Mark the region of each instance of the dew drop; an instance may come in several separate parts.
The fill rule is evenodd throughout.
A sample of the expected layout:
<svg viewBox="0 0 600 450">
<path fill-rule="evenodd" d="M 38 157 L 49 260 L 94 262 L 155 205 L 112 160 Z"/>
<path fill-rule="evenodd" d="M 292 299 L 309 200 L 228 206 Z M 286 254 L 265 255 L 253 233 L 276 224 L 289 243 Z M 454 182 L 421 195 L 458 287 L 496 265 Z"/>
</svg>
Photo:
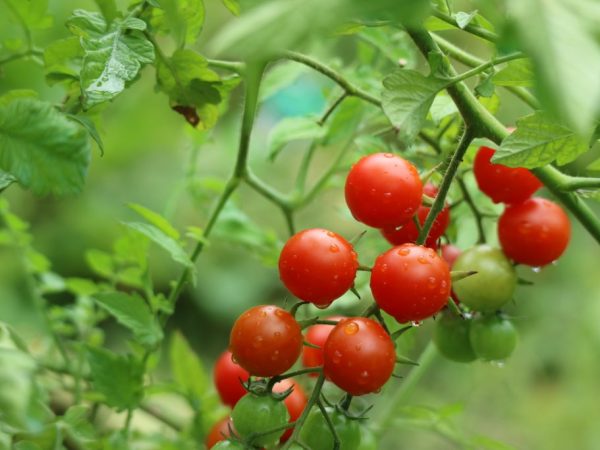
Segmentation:
<svg viewBox="0 0 600 450">
<path fill-rule="evenodd" d="M 359 352 L 362 350 L 362 346 L 361 344 L 357 344 L 355 347 L 355 349 L 358 353 Z"/>
<path fill-rule="evenodd" d="M 335 364 L 339 364 L 342 358 L 342 353 L 336 350 L 333 354 L 332 357 L 332 362 Z"/>
<path fill-rule="evenodd" d="M 345 334 L 349 335 L 353 335 L 357 333 L 359 330 L 359 325 L 354 322 L 350 322 L 344 326 L 344 330 Z"/>
<path fill-rule="evenodd" d="M 490 361 L 490 364 L 498 368 L 504 368 L 506 363 L 502 360 L 497 360 L 495 361 Z"/>
<path fill-rule="evenodd" d="M 406 247 L 401 247 L 397 252 L 398 255 L 401 256 L 405 256 L 409 255 L 411 251 L 410 248 Z"/>
<path fill-rule="evenodd" d="M 421 255 L 417 259 L 420 264 L 429 264 L 429 262 L 426 257 L 425 257 Z"/>
<path fill-rule="evenodd" d="M 267 316 L 267 312 L 263 310 L 261 312 L 260 310 L 260 315 L 261 317 L 265 317 Z"/>
<path fill-rule="evenodd" d="M 232 353 L 231 357 L 231 361 L 235 364 L 239 364 L 234 355 Z"/>
<path fill-rule="evenodd" d="M 385 192 L 383 195 L 383 197 L 387 198 L 391 198 L 392 197 L 392 193 L 390 192 Z"/>
<path fill-rule="evenodd" d="M 338 245 L 334 244 L 333 244 L 329 246 L 329 251 L 332 253 L 338 253 L 339 251 L 340 250 Z"/>
<path fill-rule="evenodd" d="M 411 325 L 414 327 L 418 327 L 421 326 L 422 322 L 420 321 L 411 321 Z"/>
<path fill-rule="evenodd" d="M 334 232 L 330 231 L 328 231 L 326 232 L 327 236 L 331 237 L 335 237 L 336 236 Z"/>
<path fill-rule="evenodd" d="M 557 266 L 558 264 L 558 260 L 555 260 L 550 263 L 554 266 Z"/>
<path fill-rule="evenodd" d="M 435 277 L 431 276 L 429 277 L 428 278 L 428 284 L 430 288 L 435 288 L 437 283 L 437 279 Z"/>
<path fill-rule="evenodd" d="M 275 332 L 274 333 L 274 337 L 278 338 L 281 337 L 281 332 L 277 331 Z"/>
<path fill-rule="evenodd" d="M 384 264 L 381 265 L 380 270 L 382 272 L 387 272 L 388 268 L 388 265 L 384 263 Z"/>
<path fill-rule="evenodd" d="M 395 156 L 391 153 L 384 153 L 384 157 L 388 158 L 392 158 Z"/>
<path fill-rule="evenodd" d="M 532 267 L 531 270 L 535 273 L 540 273 L 542 269 L 541 267 L 537 266 L 536 267 Z"/>
<path fill-rule="evenodd" d="M 369 372 L 365 370 L 363 371 L 361 371 L 359 375 L 358 383 L 362 385 L 366 384 L 369 380 Z"/>
<path fill-rule="evenodd" d="M 274 361 L 278 360 L 279 358 L 279 354 L 281 353 L 277 350 L 275 350 L 271 356 L 271 360 Z"/>
<path fill-rule="evenodd" d="M 330 303 L 326 303 L 328 304 L 314 304 L 315 307 L 322 310 L 328 308 L 330 305 Z"/>
<path fill-rule="evenodd" d="M 259 335 L 254 337 L 253 342 L 252 344 L 254 348 L 259 348 L 262 346 L 263 340 L 264 340 L 262 336 Z"/>
</svg>

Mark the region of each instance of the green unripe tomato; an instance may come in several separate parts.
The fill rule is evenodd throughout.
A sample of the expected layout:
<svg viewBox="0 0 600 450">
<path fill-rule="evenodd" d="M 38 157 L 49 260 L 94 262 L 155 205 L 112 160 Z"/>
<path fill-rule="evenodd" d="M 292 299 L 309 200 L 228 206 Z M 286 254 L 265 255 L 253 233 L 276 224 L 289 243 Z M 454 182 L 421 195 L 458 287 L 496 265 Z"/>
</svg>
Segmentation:
<svg viewBox="0 0 600 450">
<path fill-rule="evenodd" d="M 373 432 L 368 428 L 364 426 L 360 426 L 361 437 L 360 444 L 357 450 L 378 450 L 377 440 Z"/>
<path fill-rule="evenodd" d="M 477 357 L 474 352 L 471 344 L 469 335 L 470 327 L 470 320 L 462 318 L 455 314 L 446 312 L 436 318 L 433 334 L 433 340 L 440 353 L 448 359 L 458 362 L 469 362 L 474 361 Z"/>
<path fill-rule="evenodd" d="M 514 350 L 516 346 L 518 338 L 518 334 L 516 329 L 511 321 L 497 315 L 487 315 L 474 320 L 470 328 L 470 338 L 471 344 L 476 355 L 483 360 L 494 361 L 504 360 L 510 356 Z"/>
<path fill-rule="evenodd" d="M 478 245 L 462 253 L 456 260 L 453 266 L 453 271 L 474 271 L 478 273 L 453 283 L 453 289 L 460 302 L 473 310 L 482 312 L 495 311 L 512 299 L 517 283 L 517 275 L 514 268 L 501 250 L 487 245 Z"/>
<path fill-rule="evenodd" d="M 310 413 L 300 433 L 300 439 L 304 445 L 312 450 L 330 450 L 334 448 L 334 441 L 333 436 L 324 417 L 319 408 L 314 408 Z M 350 419 L 329 406 L 325 408 L 331 419 L 340 440 L 340 450 L 357 450 L 360 448 L 361 436 L 360 428 L 358 421 Z"/>
<path fill-rule="evenodd" d="M 286 407 L 283 401 L 278 400 L 269 395 L 257 395 L 252 393 L 248 393 L 239 400 L 232 411 L 231 416 L 234 428 L 240 436 L 246 438 L 253 434 L 266 432 L 274 428 L 282 426 L 288 423 L 289 415 Z M 251 443 L 256 446 L 263 447 L 275 444 L 283 434 L 285 430 L 281 430 L 254 438 Z"/>
<path fill-rule="evenodd" d="M 227 441 L 220 441 L 211 448 L 211 450 L 242 450 L 244 449 L 244 445 L 242 443 L 234 441 L 230 441 L 226 440 Z"/>
</svg>

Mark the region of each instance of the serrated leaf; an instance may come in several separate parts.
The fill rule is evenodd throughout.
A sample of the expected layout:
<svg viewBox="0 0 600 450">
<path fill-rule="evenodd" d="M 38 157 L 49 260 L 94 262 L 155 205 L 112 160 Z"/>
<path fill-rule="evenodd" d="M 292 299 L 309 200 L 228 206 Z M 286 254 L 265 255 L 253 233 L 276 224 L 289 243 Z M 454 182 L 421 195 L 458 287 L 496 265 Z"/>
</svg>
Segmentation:
<svg viewBox="0 0 600 450">
<path fill-rule="evenodd" d="M 475 91 L 477 95 L 485 98 L 489 98 L 493 96 L 495 92 L 495 86 L 491 76 L 485 76 L 475 88 Z"/>
<path fill-rule="evenodd" d="M 324 137 L 326 133 L 326 128 L 317 124 L 314 119 L 303 117 L 292 117 L 290 118 L 285 118 L 276 124 L 269 134 L 268 143 L 268 149 L 269 159 L 274 160 L 287 143 L 296 140 L 318 139 Z"/>
<path fill-rule="evenodd" d="M 64 81 L 73 82 L 79 81 L 79 77 L 83 60 L 84 52 L 78 37 L 71 37 L 63 39 L 59 39 L 51 42 L 44 51 L 44 60 L 46 80 L 51 84 Z"/>
<path fill-rule="evenodd" d="M 115 0 L 94 0 L 107 22 L 111 22 L 113 20 L 117 17 L 118 13 L 117 5 Z"/>
<path fill-rule="evenodd" d="M 92 379 L 94 389 L 102 395 L 106 404 L 119 410 L 123 410 L 137 407 L 143 395 L 143 372 L 139 363 L 130 357 L 122 356 L 102 348 L 88 347 L 87 353 Z"/>
<path fill-rule="evenodd" d="M 482 97 L 478 99 L 481 104 L 489 111 L 493 114 L 496 114 L 500 106 L 500 97 L 495 93 L 490 97 Z"/>
<path fill-rule="evenodd" d="M 90 144 L 85 130 L 56 110 L 51 104 L 28 98 L 19 98 L 0 108 L 0 168 L 14 176 L 22 186 L 32 189 L 36 194 L 70 194 L 80 192 L 83 186 L 90 158 Z"/>
<path fill-rule="evenodd" d="M 178 48 L 183 48 L 186 44 L 190 45 L 195 42 L 203 26 L 205 18 L 205 9 L 203 0 L 159 0 L 160 8 L 153 11 L 151 23 L 154 28 L 171 35 L 174 39 Z"/>
<path fill-rule="evenodd" d="M 24 98 L 30 98 L 34 99 L 38 98 L 38 94 L 36 91 L 28 89 L 13 89 L 3 94 L 0 98 L 0 106 L 5 106 L 17 99 Z"/>
<path fill-rule="evenodd" d="M 462 29 L 463 29 L 470 24 L 473 19 L 474 19 L 478 12 L 479 11 L 475 10 L 469 13 L 465 12 L 458 12 L 454 14 L 454 19 L 455 19 L 458 26 Z"/>
<path fill-rule="evenodd" d="M 89 441 L 95 439 L 95 432 L 94 428 L 88 419 L 90 412 L 90 407 L 83 405 L 76 405 L 69 408 L 62 419 L 62 423 L 77 440 L 82 441 Z"/>
<path fill-rule="evenodd" d="M 224 5 L 230 12 L 236 16 L 239 16 L 241 12 L 240 5 L 238 0 L 222 0 Z"/>
<path fill-rule="evenodd" d="M 98 293 L 94 295 L 94 298 L 100 306 L 108 311 L 118 322 L 132 331 L 137 339 L 141 344 L 150 348 L 154 347 L 161 341 L 163 334 L 158 322 L 145 301 L 136 292 L 130 295 L 120 292 L 112 292 L 110 293 Z"/>
<path fill-rule="evenodd" d="M 210 378 L 205 369 L 202 363 L 181 332 L 177 331 L 172 336 L 169 351 L 170 365 L 172 374 L 175 380 L 192 399 L 199 399 L 203 397 L 210 385 Z"/>
<path fill-rule="evenodd" d="M 11 5 L 11 9 L 18 14 L 23 24 L 30 29 L 42 29 L 49 28 L 53 23 L 53 17 L 47 14 L 48 8 L 48 0 L 4 0 Z"/>
<path fill-rule="evenodd" d="M 587 151 L 587 142 L 579 137 L 576 133 L 553 120 L 548 114 L 539 112 L 517 121 L 517 129 L 504 140 L 492 159 L 493 163 L 498 163 L 512 167 L 519 167 L 532 168 L 541 167 L 554 161 L 561 165 L 571 162 L 581 154 Z"/>
<path fill-rule="evenodd" d="M 176 240 L 180 240 L 180 233 L 172 226 L 168 220 L 161 215 L 141 205 L 135 203 L 131 203 L 127 206 L 137 213 L 151 224 L 157 227 L 167 235 L 172 238 Z"/>
<path fill-rule="evenodd" d="M 86 116 L 80 115 L 66 114 L 69 118 L 79 123 L 83 126 L 90 136 L 97 144 L 100 150 L 102 156 L 104 153 L 104 147 L 103 142 L 98 132 L 94 122 L 90 118 Z"/>
<path fill-rule="evenodd" d="M 0 192 L 1 192 L 11 185 L 12 183 L 16 181 L 16 178 L 10 174 L 6 172 L 2 171 L 0 171 Z"/>
<path fill-rule="evenodd" d="M 526 59 L 518 59 L 508 62 L 509 63 L 491 78 L 496 85 L 503 86 L 520 86 L 529 87 L 533 85 L 534 78 L 533 69 L 530 61 Z"/>
<path fill-rule="evenodd" d="M 88 109 L 103 102 L 111 100 L 125 89 L 126 84 L 134 80 L 144 64 L 154 62 L 154 47 L 140 31 L 145 30 L 146 24 L 143 20 L 131 17 L 122 20 L 116 19 L 109 26 L 101 14 L 76 9 L 67 22 L 69 29 L 81 38 L 81 45 L 84 50 L 83 66 L 80 73 L 84 108 Z"/>
<path fill-rule="evenodd" d="M 422 128 L 426 120 L 427 114 L 438 92 L 445 87 L 446 81 L 426 77 L 418 72 L 410 70 L 397 70 L 382 80 L 384 87 L 382 101 L 383 110 L 393 125 L 398 129 L 400 133 L 408 138 L 414 138 Z"/>
<path fill-rule="evenodd" d="M 454 102 L 451 97 L 446 94 L 442 92 L 437 95 L 436 96 L 430 108 L 430 112 L 432 119 L 436 125 L 440 123 L 442 119 L 450 115 L 454 114 L 458 112 L 458 110 Z"/>
</svg>

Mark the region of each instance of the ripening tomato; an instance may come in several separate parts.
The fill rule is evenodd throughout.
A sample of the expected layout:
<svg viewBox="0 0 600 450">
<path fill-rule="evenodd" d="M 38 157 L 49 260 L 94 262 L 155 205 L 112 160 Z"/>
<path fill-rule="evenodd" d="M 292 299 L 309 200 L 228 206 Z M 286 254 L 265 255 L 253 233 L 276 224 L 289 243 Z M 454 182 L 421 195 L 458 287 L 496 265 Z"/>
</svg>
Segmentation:
<svg viewBox="0 0 600 450">
<path fill-rule="evenodd" d="M 504 253 L 515 262 L 533 266 L 544 266 L 551 263 L 559 258 L 567 247 L 570 239 L 570 222 L 567 215 L 560 206 L 549 200 L 541 198 L 531 198 L 519 204 L 507 206 L 498 223 L 498 235 Z"/>
<path fill-rule="evenodd" d="M 470 340 L 475 353 L 480 359 L 491 361 L 500 361 L 509 357 L 513 352 L 517 344 L 518 336 L 517 331 L 511 321 L 495 314 L 483 316 L 473 320 L 470 331 Z"/>
<path fill-rule="evenodd" d="M 213 373 L 214 384 L 219 395 L 223 403 L 231 407 L 235 406 L 238 400 L 244 396 L 247 392 L 243 386 L 242 383 L 248 380 L 249 376 L 248 372 L 233 361 L 231 351 L 224 351 L 216 362 Z"/>
<path fill-rule="evenodd" d="M 276 399 L 269 394 L 259 395 L 252 393 L 247 393 L 236 405 L 232 411 L 231 415 L 234 427 L 241 437 L 248 438 L 255 434 L 263 433 L 284 425 L 288 423 L 289 419 L 289 415 L 283 401 Z M 252 439 L 251 444 L 255 446 L 270 446 L 276 443 L 283 434 L 285 430 L 281 430 L 266 434 L 261 434 Z"/>
<path fill-rule="evenodd" d="M 529 170 L 522 168 L 512 168 L 499 164 L 492 163 L 491 159 L 495 152 L 492 148 L 481 146 L 475 158 L 473 169 L 475 177 L 480 190 L 488 196 L 496 203 L 516 203 L 524 201 L 543 185 Z"/>
<path fill-rule="evenodd" d="M 290 417 L 289 422 L 296 421 L 301 415 L 307 403 L 307 397 L 302 387 L 293 379 L 285 379 L 274 385 L 273 390 L 274 392 L 279 393 L 283 392 L 293 387 L 292 393 L 284 399 L 284 403 L 288 411 L 289 417 Z M 281 438 L 281 442 L 287 441 L 293 432 L 293 427 L 286 430 Z"/>
<path fill-rule="evenodd" d="M 333 325 L 321 324 L 317 324 L 309 327 L 305 335 L 306 342 L 321 348 L 314 348 L 307 346 L 303 346 L 303 351 L 302 360 L 303 366 L 308 368 L 313 367 L 318 367 L 323 365 L 323 347 L 330 333 L 333 329 Z M 343 316 L 331 316 L 325 320 L 338 321 L 344 318 Z M 310 376 L 316 376 L 316 373 L 311 373 Z"/>
<path fill-rule="evenodd" d="M 287 241 L 281 252 L 279 260 L 279 271 L 280 277 L 285 286 L 299 299 L 313 303 L 320 307 L 325 307 L 349 290 L 353 285 L 358 265 L 357 256 L 351 244 L 334 232 L 323 229 L 307 229 L 296 234 Z"/>
<path fill-rule="evenodd" d="M 419 232 L 413 219 L 399 228 L 390 228 L 381 230 L 383 236 L 393 245 L 400 245 L 406 243 L 413 243 L 417 241 Z M 436 249 L 438 239 L 445 233 L 450 221 L 450 209 L 446 205 L 438 215 L 433 223 L 425 243 L 425 246 Z M 424 224 L 431 207 L 420 205 L 416 215 L 421 226 Z M 438 190 L 434 185 L 427 183 L 424 188 L 423 193 L 430 197 L 436 197 Z"/>
<path fill-rule="evenodd" d="M 409 162 L 390 153 L 375 153 L 362 158 L 351 169 L 346 179 L 345 190 L 346 203 L 355 219 L 375 228 L 392 228 L 406 224 L 416 212 L 422 200 L 423 188 L 417 169 Z"/>
<path fill-rule="evenodd" d="M 384 385 L 391 376 L 396 362 L 396 357 L 394 344 L 390 337 L 378 322 L 364 317 L 343 318 L 331 332 L 324 346 L 324 374 L 337 386 L 350 394 L 358 396 L 377 391 Z"/>
<path fill-rule="evenodd" d="M 373 297 L 382 310 L 393 316 L 400 323 L 411 321 L 420 321 L 433 315 L 446 305 L 450 296 L 451 286 L 450 270 L 446 262 L 436 253 L 432 249 L 412 244 L 405 244 L 393 248 L 382 254 L 377 258 L 372 270 L 370 284 Z"/>
<path fill-rule="evenodd" d="M 453 245 L 449 244 L 441 245 L 441 254 L 442 258 L 446 261 L 451 269 L 453 268 L 453 264 L 461 253 L 461 250 L 457 247 Z M 451 296 L 455 303 L 458 304 L 459 300 L 452 288 L 451 292 Z"/>
<path fill-rule="evenodd" d="M 230 436 L 233 429 L 231 418 L 227 416 L 222 419 L 213 425 L 207 436 L 205 443 L 208 449 L 213 448 L 217 443 L 226 439 Z"/>
<path fill-rule="evenodd" d="M 236 321 L 231 331 L 230 338 L 230 349 L 236 362 L 252 375 L 268 377 L 281 374 L 290 368 L 298 358 L 302 350 L 303 340 L 300 326 L 290 313 L 276 306 L 270 305 L 264 305 L 251 308 L 242 314 Z"/>
<path fill-rule="evenodd" d="M 469 362 L 474 361 L 477 357 L 474 352 L 469 338 L 470 324 L 470 320 L 462 318 L 455 314 L 447 312 L 436 317 L 435 326 L 433 334 L 433 341 L 441 354 L 452 361 L 461 362 Z"/>
<path fill-rule="evenodd" d="M 309 414 L 305 424 L 300 433 L 300 438 L 303 444 L 312 450 L 329 450 L 334 448 L 334 442 L 332 433 L 320 409 L 314 408 Z M 332 407 L 324 407 L 334 427 L 340 443 L 339 450 L 359 450 L 361 442 L 361 431 L 357 420 L 352 420 Z"/>
</svg>

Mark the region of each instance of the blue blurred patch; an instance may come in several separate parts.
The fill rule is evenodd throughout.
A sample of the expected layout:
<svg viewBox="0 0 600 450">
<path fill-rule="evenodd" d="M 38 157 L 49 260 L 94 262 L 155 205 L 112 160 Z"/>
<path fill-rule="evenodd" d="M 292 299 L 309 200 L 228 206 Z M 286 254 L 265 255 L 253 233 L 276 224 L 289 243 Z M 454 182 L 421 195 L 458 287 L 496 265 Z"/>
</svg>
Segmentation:
<svg viewBox="0 0 600 450">
<path fill-rule="evenodd" d="M 265 102 L 265 106 L 276 116 L 286 117 L 297 116 L 303 116 L 320 113 L 325 106 L 325 98 L 322 92 L 322 86 L 314 78 L 307 76 L 302 76 L 292 83 L 272 96 Z"/>
</svg>

